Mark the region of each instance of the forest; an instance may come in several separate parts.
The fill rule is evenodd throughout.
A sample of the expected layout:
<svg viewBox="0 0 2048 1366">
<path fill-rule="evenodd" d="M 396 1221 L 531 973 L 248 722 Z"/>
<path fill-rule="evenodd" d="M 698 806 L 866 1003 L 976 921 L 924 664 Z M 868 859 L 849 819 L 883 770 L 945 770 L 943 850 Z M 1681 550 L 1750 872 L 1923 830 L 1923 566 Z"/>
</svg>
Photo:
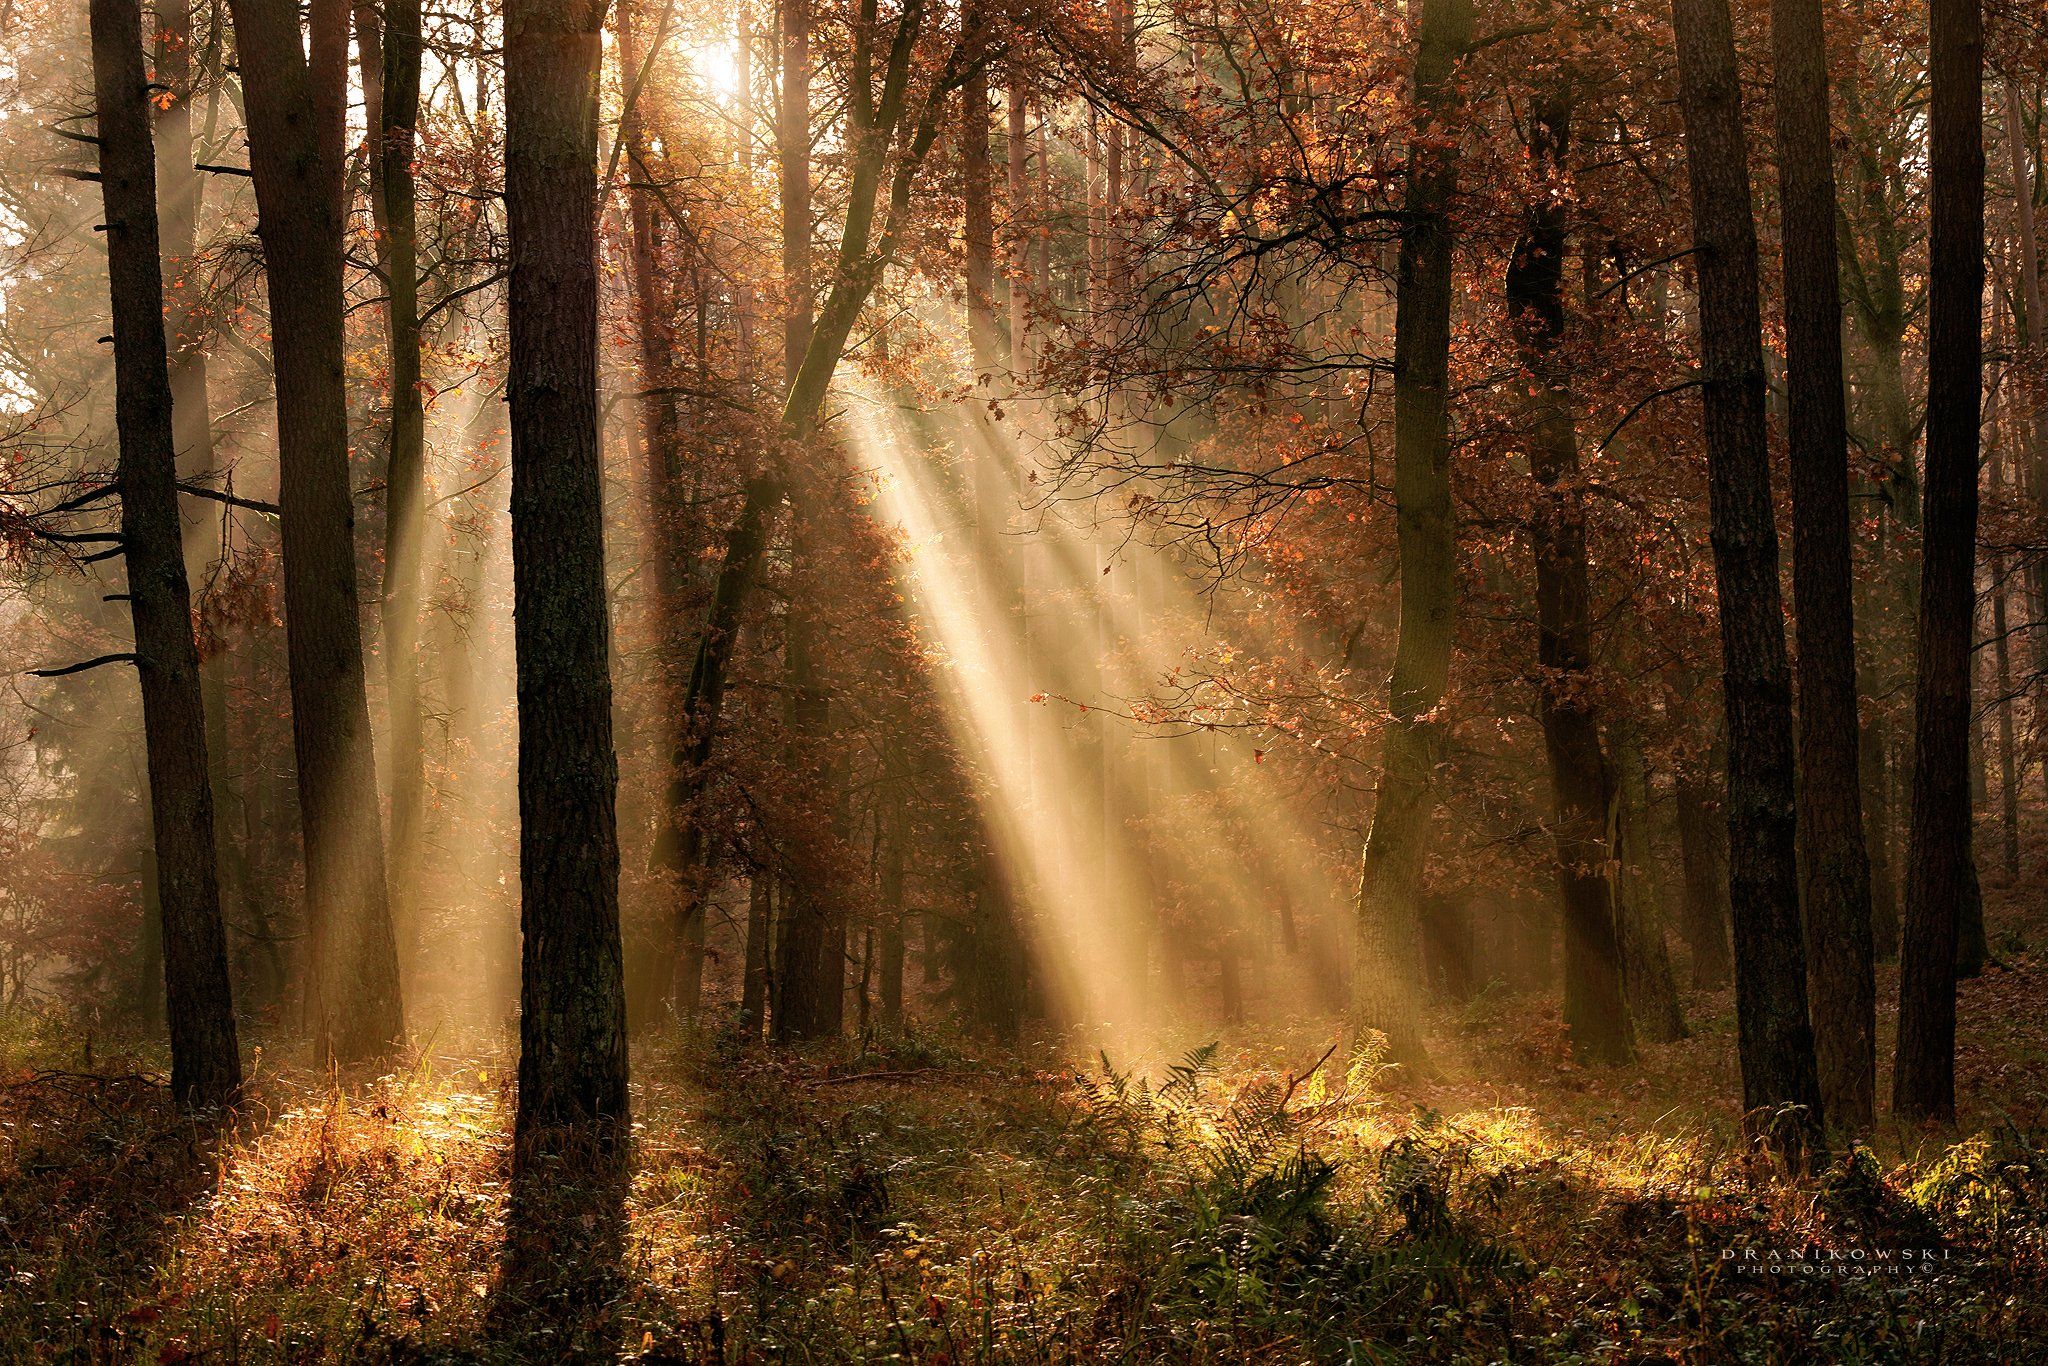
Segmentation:
<svg viewBox="0 0 2048 1366">
<path fill-rule="evenodd" d="M 0 1362 L 2048 1362 L 2048 8 L 2013 0 L 0 0 Z"/>
</svg>

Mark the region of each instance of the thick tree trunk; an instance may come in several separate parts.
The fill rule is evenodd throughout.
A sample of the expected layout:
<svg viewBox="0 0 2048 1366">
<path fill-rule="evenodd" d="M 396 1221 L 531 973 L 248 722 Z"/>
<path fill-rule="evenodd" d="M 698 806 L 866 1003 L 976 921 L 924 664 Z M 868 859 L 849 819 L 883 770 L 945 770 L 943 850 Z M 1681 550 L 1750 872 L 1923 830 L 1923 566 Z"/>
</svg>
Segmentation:
<svg viewBox="0 0 2048 1366">
<path fill-rule="evenodd" d="M 1357 904 L 1358 931 L 1354 1009 L 1357 1024 L 1385 1033 L 1394 1060 L 1427 1067 L 1420 1029 L 1418 916 L 1437 768 L 1442 756 L 1443 722 L 1435 712 L 1448 687 L 1454 616 L 1456 553 L 1449 466 L 1448 381 L 1453 242 L 1447 215 L 1458 173 L 1452 76 L 1472 33 L 1471 0 L 1423 0 L 1415 78 L 1418 123 L 1407 157 L 1406 213 L 1398 260 L 1395 353 L 1395 476 L 1401 615 L 1374 813 L 1365 846 Z"/>
<path fill-rule="evenodd" d="M 121 527 L 141 694 L 155 853 L 158 916 L 174 1098 L 185 1107 L 229 1104 L 242 1083 L 217 877 L 215 832 L 197 651 L 193 636 L 179 516 L 150 115 L 137 0 L 92 0 L 90 20 L 114 335 Z"/>
<path fill-rule="evenodd" d="M 1908 1121 L 1954 1117 L 1955 986 L 1958 906 L 1975 888 L 1967 766 L 1979 466 L 1984 228 L 1984 159 L 1981 127 L 1983 38 L 1979 0 L 1930 0 L 1931 225 L 1929 259 L 1927 437 L 1911 820 L 1907 857 L 1894 1112 Z"/>
<path fill-rule="evenodd" d="M 518 692 L 522 973 L 517 1154 L 586 1144 L 622 1163 L 628 1120 L 626 1029 L 618 907 L 618 865 L 597 392 L 596 158 L 602 0 L 509 0 L 505 20 L 507 115 L 506 192 L 510 234 L 510 363 L 508 385 L 513 473 L 511 504 Z"/>
<path fill-rule="evenodd" d="M 1622 982 L 1617 926 L 1608 878 L 1607 795 L 1595 704 L 1586 677 L 1591 655 L 1585 515 L 1567 365 L 1557 353 L 1566 322 L 1562 290 L 1567 235 L 1559 206 L 1548 186 L 1542 187 L 1505 278 L 1508 310 L 1532 385 L 1524 417 L 1530 471 L 1537 488 L 1528 526 L 1535 562 L 1538 626 L 1539 706 L 1552 789 L 1553 831 L 1565 937 L 1564 1014 L 1574 1053 L 1586 1062 L 1625 1063 L 1633 1054 L 1631 1022 Z M 1559 103 L 1541 107 L 1531 124 L 1531 160 L 1541 175 L 1557 169 L 1569 136 L 1569 110 Z"/>
<path fill-rule="evenodd" d="M 1870 878 L 1862 825 L 1841 306 L 1837 254 L 1837 211 L 1826 64 L 1827 46 L 1820 0 L 1773 0 L 1772 20 L 1779 183 L 1781 201 L 1795 605 L 1798 636 L 1798 822 L 1817 1072 L 1828 1120 L 1849 1134 L 1866 1131 L 1874 1119 L 1874 998 Z"/>
<path fill-rule="evenodd" d="M 313 60 L 307 60 L 295 4 L 287 0 L 231 0 L 248 121 L 248 141 L 268 282 L 277 409 L 287 643 L 313 961 L 311 1010 L 321 1050 L 343 1061 L 379 1056 L 397 1042 L 403 1025 L 360 635 L 346 408 L 340 140 L 346 69 L 332 54 L 346 47 L 347 11 L 340 0 L 313 0 Z"/>
<path fill-rule="evenodd" d="M 1807 1003 L 1797 864 L 1791 700 L 1766 437 L 1756 241 L 1736 57 L 1727 0 L 1673 0 L 1698 278 L 1704 422 L 1709 466 L 1710 515 L 1722 638 L 1728 760 L 1727 801 L 1739 1036 L 1745 1111 L 1764 1118 L 1789 1152 L 1802 1153 L 1822 1121 Z"/>
</svg>

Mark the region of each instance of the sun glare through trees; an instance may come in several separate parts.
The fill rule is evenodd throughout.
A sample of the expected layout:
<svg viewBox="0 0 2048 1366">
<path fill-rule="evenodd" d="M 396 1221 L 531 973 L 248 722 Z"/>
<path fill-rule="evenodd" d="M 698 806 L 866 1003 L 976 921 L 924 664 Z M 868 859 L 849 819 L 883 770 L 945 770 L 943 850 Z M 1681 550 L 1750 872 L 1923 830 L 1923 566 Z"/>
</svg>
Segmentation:
<svg viewBox="0 0 2048 1366">
<path fill-rule="evenodd" d="M 2031 1362 L 2048 1337 L 2048 518 L 2048 14 L 2020 0 L 0 0 L 0 1361 Z"/>
</svg>

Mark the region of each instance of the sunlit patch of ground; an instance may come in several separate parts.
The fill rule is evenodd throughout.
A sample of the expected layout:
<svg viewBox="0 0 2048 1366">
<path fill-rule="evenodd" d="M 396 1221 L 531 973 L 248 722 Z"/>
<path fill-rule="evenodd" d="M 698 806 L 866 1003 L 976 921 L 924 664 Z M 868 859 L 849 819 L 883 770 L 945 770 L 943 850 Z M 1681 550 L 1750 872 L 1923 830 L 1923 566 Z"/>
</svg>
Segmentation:
<svg viewBox="0 0 2048 1366">
<path fill-rule="evenodd" d="M 1963 995 L 1964 1144 L 1889 1132 L 1858 1162 L 1797 1182 L 1740 1143 L 1727 997 L 1690 997 L 1693 1038 L 1649 1050 L 1629 1072 L 1571 1067 L 1553 1004 L 1491 997 L 1436 1018 L 1436 1075 L 1414 1080 L 1355 1056 L 1328 1019 L 1229 1032 L 1183 1092 L 1159 1092 L 1174 1062 L 1215 1035 L 1198 1025 L 1102 1064 L 1047 1041 L 999 1053 L 937 1035 L 821 1054 L 767 1054 L 714 1040 L 643 1050 L 635 1056 L 635 1169 L 617 1240 L 602 1238 L 607 1213 L 571 1192 L 533 1245 L 600 1262 L 557 1299 L 507 1275 L 509 1057 L 429 1055 L 384 1078 L 336 1078 L 264 1064 L 235 1128 L 216 1132 L 177 1118 L 144 1059 L 85 1061 L 61 1033 L 0 1042 L 0 1360 L 916 1360 L 920 1361 L 1703 1360 L 1813 1360 L 1802 1344 L 1825 1339 L 1834 1360 L 2019 1360 L 2048 1327 L 2048 1168 L 2035 1151 L 2048 1022 L 2035 1007 L 2043 970 L 2021 941 Z M 1939 1259 L 1910 1275 L 1757 1271 L 1771 1259 L 1896 1255 L 1909 1248 Z"/>
</svg>

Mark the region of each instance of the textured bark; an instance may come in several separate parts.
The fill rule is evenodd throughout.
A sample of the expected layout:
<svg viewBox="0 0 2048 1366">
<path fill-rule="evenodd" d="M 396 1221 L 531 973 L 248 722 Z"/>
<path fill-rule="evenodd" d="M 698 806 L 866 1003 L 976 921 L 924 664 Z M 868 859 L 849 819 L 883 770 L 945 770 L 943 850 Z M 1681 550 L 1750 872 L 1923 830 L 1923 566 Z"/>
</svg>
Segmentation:
<svg viewBox="0 0 2048 1366">
<path fill-rule="evenodd" d="M 596 172 L 601 0 L 509 0 L 505 15 L 507 112 L 506 193 L 510 234 L 510 422 L 513 474 L 511 501 L 518 701 L 522 975 L 521 1048 L 515 1152 L 523 1157 L 564 1145 L 624 1160 L 628 1118 L 626 1029 L 618 907 L 618 854 L 604 566 L 603 499 L 597 392 Z"/>
<path fill-rule="evenodd" d="M 1955 984 L 1958 905 L 1974 889 L 1967 765 L 1979 465 L 1984 229 L 1984 158 L 1981 127 L 1983 36 L 1978 0 L 1930 0 L 1931 160 L 1926 463 L 1912 790 L 1900 980 L 1900 1013 L 1892 1105 L 1899 1118 L 1951 1120 L 1954 1115 Z"/>
<path fill-rule="evenodd" d="M 1535 495 L 1528 526 L 1535 562 L 1538 621 L 1539 707 L 1552 790 L 1553 831 L 1565 941 L 1564 1014 L 1574 1053 L 1583 1062 L 1621 1063 L 1633 1056 L 1633 1040 L 1608 877 L 1607 794 L 1596 707 L 1587 675 L 1591 651 L 1585 512 L 1567 366 L 1557 352 L 1566 321 L 1562 290 L 1567 231 L 1554 193 L 1541 189 L 1506 275 L 1506 296 L 1523 363 L 1530 373 L 1531 393 L 1523 418 Z M 1552 103 L 1531 120 L 1531 162 L 1547 175 L 1556 169 L 1569 135 L 1569 109 Z"/>
<path fill-rule="evenodd" d="M 242 1082 L 217 879 L 215 831 L 197 650 L 193 637 L 179 517 L 152 139 L 137 0 L 92 0 L 90 22 L 113 323 L 121 530 L 140 684 L 155 853 L 158 925 L 172 1059 L 172 1093 L 184 1107 L 211 1107 L 230 1103 Z"/>
<path fill-rule="evenodd" d="M 1436 711 L 1448 687 L 1455 604 L 1455 553 L 1447 405 L 1453 241 L 1446 213 L 1458 173 L 1456 144 L 1445 137 L 1455 101 L 1453 71 L 1471 36 L 1471 0 L 1423 0 L 1414 88 L 1419 125 L 1408 153 L 1405 224 L 1398 259 L 1395 353 L 1395 476 L 1401 615 L 1374 813 L 1365 846 L 1357 902 L 1355 1022 L 1384 1033 L 1394 1060 L 1427 1066 L 1420 1032 L 1418 915 L 1437 767 L 1441 759 L 1444 726 Z"/>
<path fill-rule="evenodd" d="M 1673 0 L 1698 281 L 1703 412 L 1709 470 L 1710 520 L 1718 589 L 1727 749 L 1727 801 L 1739 1036 L 1745 1111 L 1760 1116 L 1790 1153 L 1802 1152 L 1822 1121 L 1807 1003 L 1796 852 L 1791 698 L 1766 438 L 1756 239 L 1735 50 L 1727 0 Z"/>
<path fill-rule="evenodd" d="M 1830 128 L 1825 34 L 1820 0 L 1774 0 L 1772 14 L 1778 177 L 1781 200 L 1794 593 L 1798 638 L 1799 838 L 1811 983 L 1810 1002 L 1820 1088 L 1829 1121 L 1850 1134 L 1866 1131 L 1874 1120 L 1875 1030 L 1870 878 L 1862 824 L 1841 307 L 1837 255 L 1837 208 Z"/>
<path fill-rule="evenodd" d="M 333 53 L 346 50 L 347 10 L 338 0 L 313 0 L 312 60 L 303 46 L 296 5 L 289 0 L 231 0 L 248 121 L 248 142 L 270 298 L 280 466 L 280 505 L 288 655 L 312 956 L 311 1009 L 320 1049 L 343 1061 L 379 1056 L 397 1042 L 403 1025 L 360 634 L 344 374 L 344 317 L 340 147 L 346 68 Z"/>
</svg>

